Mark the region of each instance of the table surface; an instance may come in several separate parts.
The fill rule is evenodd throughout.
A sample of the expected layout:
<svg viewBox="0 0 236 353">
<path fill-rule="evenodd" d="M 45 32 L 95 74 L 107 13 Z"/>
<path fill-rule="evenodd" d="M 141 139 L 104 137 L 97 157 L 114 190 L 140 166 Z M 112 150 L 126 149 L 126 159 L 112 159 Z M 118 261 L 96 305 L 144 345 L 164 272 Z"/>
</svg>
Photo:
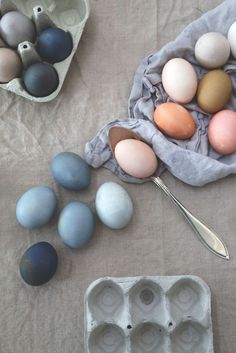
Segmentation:
<svg viewBox="0 0 236 353">
<path fill-rule="evenodd" d="M 215 353 L 232 353 L 236 346 L 235 324 L 236 320 L 236 282 L 235 278 L 236 262 L 236 216 L 236 177 L 232 176 L 201 188 L 190 187 L 177 180 L 168 173 L 164 173 L 163 179 L 177 197 L 198 216 L 223 236 L 231 254 L 231 260 L 227 262 L 216 257 L 206 250 L 198 240 L 182 216 L 160 190 L 150 183 L 143 185 L 123 184 L 133 199 L 135 212 L 131 224 L 123 231 L 113 231 L 97 222 L 96 233 L 88 248 L 81 251 L 72 251 L 62 244 L 57 234 L 56 217 L 48 226 L 36 231 L 28 231 L 19 226 L 15 218 L 15 204 L 21 194 L 32 186 L 43 184 L 55 187 L 59 200 L 59 210 L 70 200 L 80 200 L 93 204 L 97 188 L 105 181 L 120 181 L 106 169 L 93 170 L 92 186 L 82 193 L 69 192 L 57 187 L 50 176 L 49 164 L 52 157 L 60 151 L 69 150 L 83 154 L 84 144 L 107 122 L 115 118 L 127 118 L 127 104 L 135 70 L 143 57 L 156 51 L 179 34 L 185 26 L 203 13 L 219 4 L 221 0 L 147 0 L 91 0 L 91 14 L 61 93 L 57 99 L 47 104 L 35 104 L 8 92 L 0 91 L 0 159 L 1 163 L 0 180 L 1 241 L 0 254 L 0 353 L 84 353 L 83 334 L 83 322 L 84 316 L 83 301 L 85 290 L 92 281 L 102 276 L 170 275 L 189 274 L 201 276 L 212 289 L 212 310 L 214 333 Z M 42 240 L 51 242 L 59 253 L 59 267 L 54 279 L 40 288 L 29 287 L 19 278 L 18 267 L 21 256 L 29 245 Z"/>
</svg>

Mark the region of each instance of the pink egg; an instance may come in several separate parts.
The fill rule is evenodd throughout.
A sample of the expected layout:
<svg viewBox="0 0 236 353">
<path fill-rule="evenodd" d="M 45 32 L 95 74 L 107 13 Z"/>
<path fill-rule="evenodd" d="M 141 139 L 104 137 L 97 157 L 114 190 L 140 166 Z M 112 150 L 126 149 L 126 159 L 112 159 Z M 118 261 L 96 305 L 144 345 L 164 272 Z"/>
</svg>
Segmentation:
<svg viewBox="0 0 236 353">
<path fill-rule="evenodd" d="M 156 170 L 158 166 L 158 162 L 155 154 L 151 147 L 145 143 L 141 141 L 133 139 L 127 139 L 121 141 L 116 145 L 114 153 L 118 164 L 126 173 L 134 177 L 141 178 L 145 178 L 153 175 Z"/>
<path fill-rule="evenodd" d="M 236 151 L 236 112 L 229 110 L 222 110 L 213 116 L 210 122 L 208 130 L 208 135 L 209 141 L 212 147 L 219 153 L 223 155 L 227 155 L 232 153 Z"/>
</svg>

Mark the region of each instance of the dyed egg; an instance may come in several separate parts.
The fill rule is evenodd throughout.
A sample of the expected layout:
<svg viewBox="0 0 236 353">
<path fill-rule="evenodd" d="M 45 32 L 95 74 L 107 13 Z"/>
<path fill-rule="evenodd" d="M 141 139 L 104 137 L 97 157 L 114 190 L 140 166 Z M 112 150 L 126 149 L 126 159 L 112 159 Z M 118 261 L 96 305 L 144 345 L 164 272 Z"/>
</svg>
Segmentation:
<svg viewBox="0 0 236 353">
<path fill-rule="evenodd" d="M 232 88 L 232 83 L 229 75 L 222 70 L 212 70 L 205 75 L 200 81 L 197 93 L 197 100 L 198 104 L 202 110 L 208 113 L 215 113 L 223 108 L 227 104 L 231 97 L 233 86 Z"/>
<path fill-rule="evenodd" d="M 29 94 L 36 97 L 44 97 L 49 95 L 54 92 L 57 88 L 59 84 L 59 78 L 57 72 L 52 65 L 39 62 L 28 67 L 24 73 L 23 78 L 24 85 Z"/>
<path fill-rule="evenodd" d="M 208 130 L 208 135 L 209 141 L 212 147 L 219 153 L 223 155 L 232 154 L 230 153 L 236 152 L 236 112 L 229 110 L 222 110 L 213 116 L 210 122 Z"/>
<path fill-rule="evenodd" d="M 34 43 L 36 36 L 36 31 L 33 23 L 28 17 L 21 13 L 16 11 L 10 11 L 5 14 L 1 19 L 0 24 L 0 34 L 3 39 L 10 47 L 15 48 L 21 43 L 25 41 L 30 41 L 28 42 Z"/>
<path fill-rule="evenodd" d="M 187 139 L 193 136 L 194 132 L 195 134 L 196 127 L 195 123 L 190 113 L 183 107 L 181 105 L 170 102 L 159 105 L 154 112 L 154 120 L 159 130 L 163 132 L 163 134 L 176 139 Z"/>
<path fill-rule="evenodd" d="M 0 82 L 3 83 L 7 83 L 17 77 L 20 77 L 22 70 L 22 63 L 17 53 L 11 49 L 5 48 L 0 48 Z"/>
<path fill-rule="evenodd" d="M 101 185 L 96 194 L 96 200 L 95 202 L 97 214 L 100 220 L 107 226 L 113 229 L 121 229 L 127 226 L 131 219 L 133 214 L 133 204 L 131 199 L 129 195 L 125 189 L 120 185 L 114 182 L 107 182 Z"/>
<path fill-rule="evenodd" d="M 228 40 L 230 44 L 231 52 L 233 57 L 236 59 L 236 22 L 234 22 L 230 27 L 228 33 Z"/>
<path fill-rule="evenodd" d="M 163 86 L 168 95 L 174 100 L 179 103 L 183 103 L 184 104 L 190 102 L 196 94 L 197 86 L 198 82 L 196 73 L 192 65 L 187 61 L 181 58 L 175 58 L 168 61 L 165 65 L 162 72 L 162 80 Z"/>
<path fill-rule="evenodd" d="M 32 286 L 39 286 L 44 284 L 48 282 L 54 275 L 57 269 L 58 261 L 58 257 L 56 251 L 52 245 L 46 242 L 40 242 L 35 244 L 28 248 L 21 259 L 19 267 L 21 278 L 28 284 Z"/>
<path fill-rule="evenodd" d="M 63 30 L 59 28 L 48 28 L 42 32 L 38 38 L 37 45 L 37 51 L 44 61 L 48 62 L 53 64 L 64 60 L 71 54 L 73 47 L 73 43 L 71 35 Z"/>
<path fill-rule="evenodd" d="M 195 56 L 198 62 L 204 67 L 208 69 L 213 69 L 218 68 L 224 65 L 227 61 L 230 55 L 230 44 L 228 40 L 220 33 L 214 32 L 208 32 L 200 37 L 196 43 L 195 48 Z"/>
<path fill-rule="evenodd" d="M 86 188 L 90 185 L 91 181 L 91 170 L 87 163 L 82 159 L 79 155 L 72 152 L 62 152 L 54 157 L 51 163 L 51 172 L 54 178 L 57 183 L 65 188 L 73 190 L 82 190 Z"/>
<path fill-rule="evenodd" d="M 128 139 L 120 141 L 116 144 L 114 152 L 117 162 L 122 169 L 128 174 L 134 177 L 141 178 L 145 178 L 153 175 L 156 170 L 158 166 L 158 162 L 155 154 L 151 147 L 145 143 L 141 141 L 133 139 Z"/>
<path fill-rule="evenodd" d="M 82 248 L 89 242 L 92 237 L 93 233 L 95 229 L 95 221 L 94 216 L 92 210 L 88 206 L 81 202 L 75 202 L 71 202 L 65 206 L 61 213 L 59 218 L 58 229 L 59 234 L 62 240 L 65 244 L 71 248 L 78 249 Z"/>
<path fill-rule="evenodd" d="M 55 211 L 57 203 L 57 199 L 55 193 L 51 188 L 42 186 L 38 186 L 30 189 L 25 193 L 21 197 L 17 203 L 16 208 L 16 217 L 19 223 L 25 228 L 32 229 L 40 227 L 48 223 L 51 219 Z"/>
</svg>

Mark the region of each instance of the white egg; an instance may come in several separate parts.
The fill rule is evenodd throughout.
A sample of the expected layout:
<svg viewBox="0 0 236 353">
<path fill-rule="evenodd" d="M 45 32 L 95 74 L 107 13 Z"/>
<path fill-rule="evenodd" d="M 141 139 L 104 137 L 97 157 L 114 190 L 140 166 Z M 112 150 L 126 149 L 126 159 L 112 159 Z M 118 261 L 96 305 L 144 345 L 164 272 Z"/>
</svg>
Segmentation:
<svg viewBox="0 0 236 353">
<path fill-rule="evenodd" d="M 127 226 L 131 219 L 133 214 L 133 204 L 131 199 L 129 195 L 125 189 L 120 185 L 114 182 L 107 182 L 101 185 L 96 194 L 96 202 L 95 200 L 97 214 L 100 220 L 107 226 L 113 229 L 121 229 Z"/>
<path fill-rule="evenodd" d="M 196 73 L 193 67 L 189 62 L 184 59 L 180 58 L 173 58 L 166 63 L 163 69 L 162 74 L 162 83 L 165 90 L 170 97 L 177 102 L 184 104 L 190 102 L 196 94 L 197 86 L 198 82 Z"/>
<path fill-rule="evenodd" d="M 232 56 L 236 59 L 236 22 L 234 22 L 229 29 L 228 34 L 228 40 L 230 44 Z"/>
<path fill-rule="evenodd" d="M 224 65 L 227 61 L 229 57 L 230 53 L 230 46 L 229 42 L 221 33 L 213 32 L 208 32 L 200 37 L 196 43 L 195 48 L 195 56 L 197 60 L 204 68 L 211 69 L 218 68 Z"/>
</svg>

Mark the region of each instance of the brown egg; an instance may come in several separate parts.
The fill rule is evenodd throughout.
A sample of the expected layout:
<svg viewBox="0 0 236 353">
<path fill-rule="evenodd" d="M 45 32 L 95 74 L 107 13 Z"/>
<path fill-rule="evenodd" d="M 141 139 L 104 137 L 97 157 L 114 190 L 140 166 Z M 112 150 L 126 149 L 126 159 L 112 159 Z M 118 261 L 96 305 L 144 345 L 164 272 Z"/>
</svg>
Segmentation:
<svg viewBox="0 0 236 353">
<path fill-rule="evenodd" d="M 190 113 L 183 107 L 181 105 L 170 102 L 159 105 L 154 112 L 154 120 L 159 130 L 163 132 L 163 134 L 176 139 L 187 139 L 193 136 L 194 132 L 195 134 L 196 127 L 195 123 Z"/>
<path fill-rule="evenodd" d="M 200 81 L 198 88 L 197 95 L 197 101 L 200 108 L 204 111 L 208 113 L 215 113 L 221 110 L 227 104 L 231 97 L 233 87 L 232 86 L 231 77 L 222 70 L 212 70 L 205 75 Z"/>
<path fill-rule="evenodd" d="M 11 49 L 5 48 L 0 48 L 0 82 L 2 83 L 6 83 L 12 80 L 17 77 L 20 77 L 22 70 L 22 63 L 20 58 L 16 52 Z"/>
</svg>

